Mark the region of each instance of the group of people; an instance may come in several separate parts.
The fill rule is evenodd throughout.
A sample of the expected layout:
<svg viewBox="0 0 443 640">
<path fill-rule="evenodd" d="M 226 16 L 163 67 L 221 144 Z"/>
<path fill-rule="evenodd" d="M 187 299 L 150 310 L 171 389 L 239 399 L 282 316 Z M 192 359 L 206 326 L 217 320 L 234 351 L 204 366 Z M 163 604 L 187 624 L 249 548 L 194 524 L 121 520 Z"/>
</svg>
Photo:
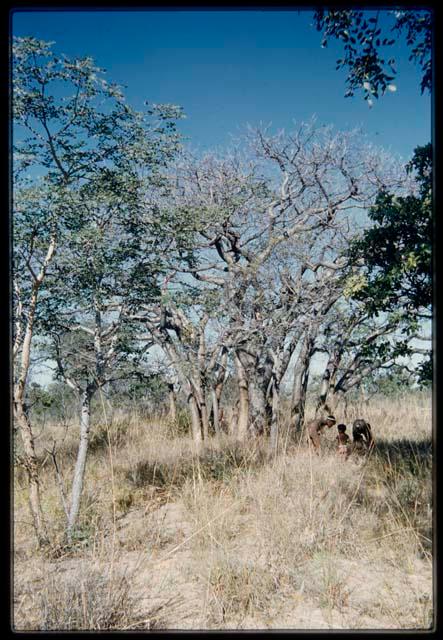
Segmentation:
<svg viewBox="0 0 443 640">
<path fill-rule="evenodd" d="M 374 445 L 374 441 L 370 424 L 366 421 L 362 419 L 357 419 L 353 422 L 352 429 L 352 442 L 346 431 L 346 425 L 342 423 L 337 425 L 337 429 L 338 433 L 336 437 L 337 449 L 337 453 L 341 458 L 345 460 L 354 452 L 359 455 L 363 455 L 370 451 Z M 329 415 L 325 418 L 320 418 L 312 420 L 307 424 L 307 435 L 308 441 L 318 453 L 321 443 L 321 435 L 325 427 L 331 428 L 336 422 L 335 416 Z"/>
</svg>

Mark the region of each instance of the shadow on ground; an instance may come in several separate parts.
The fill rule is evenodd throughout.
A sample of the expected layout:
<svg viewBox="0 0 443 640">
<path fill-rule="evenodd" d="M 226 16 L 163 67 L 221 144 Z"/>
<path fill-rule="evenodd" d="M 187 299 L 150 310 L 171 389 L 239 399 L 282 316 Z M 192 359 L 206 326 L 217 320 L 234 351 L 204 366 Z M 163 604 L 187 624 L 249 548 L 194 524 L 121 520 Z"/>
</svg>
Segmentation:
<svg viewBox="0 0 443 640">
<path fill-rule="evenodd" d="M 396 466 L 400 464 L 408 467 L 410 471 L 415 472 L 420 469 L 429 467 L 432 463 L 432 439 L 412 440 L 404 438 L 392 440 L 377 439 L 373 455 L 377 460 Z"/>
</svg>

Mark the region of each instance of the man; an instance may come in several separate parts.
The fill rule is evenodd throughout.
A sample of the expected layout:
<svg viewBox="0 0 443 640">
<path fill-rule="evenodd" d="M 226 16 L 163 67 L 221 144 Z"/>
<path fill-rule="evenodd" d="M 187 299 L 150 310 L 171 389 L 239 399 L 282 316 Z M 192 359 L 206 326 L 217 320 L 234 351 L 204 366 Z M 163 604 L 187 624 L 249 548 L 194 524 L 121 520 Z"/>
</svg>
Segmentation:
<svg viewBox="0 0 443 640">
<path fill-rule="evenodd" d="M 323 431 L 325 427 L 331 428 L 336 422 L 335 416 L 329 415 L 325 418 L 321 418 L 312 420 L 307 423 L 307 434 L 308 442 L 312 444 L 317 452 L 318 452 L 320 445 L 320 435 Z"/>
</svg>

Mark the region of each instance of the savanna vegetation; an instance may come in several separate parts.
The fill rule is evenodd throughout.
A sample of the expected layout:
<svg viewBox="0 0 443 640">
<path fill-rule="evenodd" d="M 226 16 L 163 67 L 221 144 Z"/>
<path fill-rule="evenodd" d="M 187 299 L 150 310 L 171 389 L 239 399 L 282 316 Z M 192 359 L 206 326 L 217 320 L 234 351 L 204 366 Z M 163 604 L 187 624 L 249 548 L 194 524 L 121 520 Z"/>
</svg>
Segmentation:
<svg viewBox="0 0 443 640">
<path fill-rule="evenodd" d="M 14 188 L 13 193 L 14 621 L 15 630 L 286 628 L 428 628 L 432 622 L 432 526 L 431 349 L 432 146 L 418 147 L 406 167 L 382 149 L 372 147 L 360 131 L 343 132 L 311 122 L 301 123 L 291 132 L 250 129 L 230 152 L 195 154 L 184 147 L 176 126 L 183 110 L 173 105 L 147 103 L 143 113 L 130 108 L 120 87 L 108 81 L 91 58 L 71 60 L 34 38 L 16 38 L 13 46 Z M 304 429 L 307 420 L 333 412 L 341 423 L 364 417 L 372 426 L 377 445 L 363 457 L 337 458 L 334 429 L 323 434 L 320 456 L 307 445 Z M 43 385 L 31 372 L 40 365 L 52 370 L 52 382 Z"/>
<path fill-rule="evenodd" d="M 348 407 L 349 420 L 364 415 L 373 426 L 377 445 L 368 458 L 338 461 L 334 433 L 326 432 L 320 457 L 313 454 L 302 439 L 291 440 L 287 424 L 278 453 L 273 453 L 263 437 L 243 442 L 224 432 L 207 440 L 196 453 L 186 409 L 179 408 L 175 422 L 169 418 L 165 397 L 164 413 L 156 416 L 140 404 L 111 408 L 106 400 L 93 407 L 94 432 L 91 438 L 86 477 L 77 528 L 70 545 L 66 545 L 66 521 L 60 490 L 72 476 L 78 445 L 78 424 L 74 418 L 38 420 L 36 444 L 42 499 L 42 510 L 50 527 L 50 543 L 37 554 L 29 515 L 27 479 L 23 467 L 15 466 L 14 555 L 14 622 L 16 629 L 68 630 L 81 629 L 332 629 L 424 629 L 432 625 L 432 453 L 430 400 L 428 392 L 374 396 L 369 403 L 356 397 Z M 307 416 L 314 416 L 315 406 L 308 400 Z"/>
</svg>

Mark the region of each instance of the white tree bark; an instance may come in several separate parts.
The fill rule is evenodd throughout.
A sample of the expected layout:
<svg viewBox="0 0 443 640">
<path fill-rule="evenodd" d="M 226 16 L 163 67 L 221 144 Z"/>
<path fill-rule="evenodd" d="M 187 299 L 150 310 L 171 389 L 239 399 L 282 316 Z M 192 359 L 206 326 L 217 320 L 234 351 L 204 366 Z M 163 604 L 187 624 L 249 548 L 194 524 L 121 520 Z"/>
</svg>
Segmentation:
<svg viewBox="0 0 443 640">
<path fill-rule="evenodd" d="M 48 266 L 54 256 L 56 245 L 56 235 L 52 234 L 47 251 L 38 275 L 31 270 L 31 274 L 33 279 L 31 295 L 28 309 L 26 326 L 23 338 L 23 342 L 20 346 L 21 336 L 21 331 L 17 331 L 13 352 L 16 358 L 21 350 L 21 359 L 18 379 L 14 387 L 14 417 L 19 429 L 24 449 L 24 463 L 28 476 L 30 509 L 39 546 L 47 541 L 47 534 L 44 522 L 41 505 L 38 465 L 35 449 L 32 426 L 25 408 L 25 395 L 30 365 L 31 349 L 34 330 L 35 315 L 37 306 L 39 290 L 46 274 Z M 19 307 L 16 312 L 21 312 L 21 301 L 19 298 Z M 16 293 L 20 295 L 20 290 L 16 286 Z"/>
<path fill-rule="evenodd" d="M 279 435 L 279 410 L 280 398 L 279 389 L 277 384 L 274 379 L 272 386 L 272 416 L 270 430 L 270 443 L 272 451 L 277 451 Z"/>
<path fill-rule="evenodd" d="M 238 354 L 237 349 L 234 354 L 234 358 L 237 375 L 237 378 L 239 390 L 239 405 L 236 432 L 237 439 L 242 441 L 246 439 L 248 433 L 249 419 L 249 396 L 248 381 L 245 369 Z"/>
<path fill-rule="evenodd" d="M 90 424 L 91 400 L 95 391 L 94 387 L 88 386 L 82 395 L 81 400 L 80 429 L 80 439 L 73 479 L 71 493 L 69 513 L 67 527 L 67 534 L 68 542 L 72 542 L 72 537 L 79 513 L 81 497 L 83 490 L 85 472 L 90 433 Z"/>
<path fill-rule="evenodd" d="M 168 383 L 168 387 L 169 409 L 169 418 L 172 422 L 176 422 L 177 417 L 177 413 L 176 396 L 173 383 Z"/>
<path fill-rule="evenodd" d="M 190 393 L 188 397 L 188 402 L 190 410 L 191 418 L 191 422 L 192 434 L 195 447 L 196 447 L 198 451 L 201 447 L 203 439 L 202 430 L 202 424 L 201 417 L 197 403 L 195 397 Z"/>
<path fill-rule="evenodd" d="M 314 336 L 308 332 L 303 341 L 301 351 L 295 368 L 293 389 L 291 401 L 291 422 L 294 433 L 300 432 L 304 419 L 310 365 L 314 349 Z"/>
<path fill-rule="evenodd" d="M 217 391 L 213 388 L 211 391 L 212 413 L 212 418 L 214 430 L 216 434 L 220 433 L 219 407 L 219 399 L 217 396 Z"/>
</svg>

